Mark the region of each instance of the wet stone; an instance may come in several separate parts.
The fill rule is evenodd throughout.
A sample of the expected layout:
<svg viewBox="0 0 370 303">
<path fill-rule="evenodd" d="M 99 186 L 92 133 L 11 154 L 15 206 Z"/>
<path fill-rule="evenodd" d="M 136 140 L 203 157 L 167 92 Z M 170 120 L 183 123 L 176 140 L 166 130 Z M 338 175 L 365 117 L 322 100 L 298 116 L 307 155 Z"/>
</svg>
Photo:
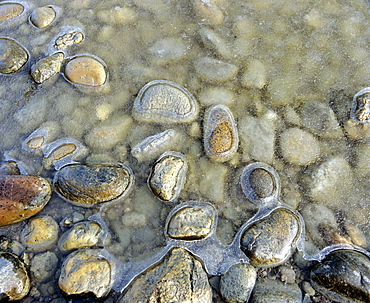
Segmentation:
<svg viewBox="0 0 370 303">
<path fill-rule="evenodd" d="M 256 269 L 252 266 L 245 263 L 235 264 L 236 265 L 231 266 L 225 274 L 221 276 L 220 285 L 220 292 L 222 296 L 227 302 L 232 303 L 242 303 L 247 302 L 251 294 L 255 284 L 257 276 Z"/>
<path fill-rule="evenodd" d="M 31 71 L 31 75 L 35 82 L 40 84 L 52 77 L 54 75 L 60 72 L 64 59 L 64 54 L 60 52 L 59 52 L 47 57 L 40 60 L 34 65 L 32 66 Z"/>
<path fill-rule="evenodd" d="M 59 241 L 59 245 L 60 249 L 65 251 L 67 250 L 71 250 L 86 247 L 90 247 L 96 245 L 99 239 L 99 235 L 102 231 L 102 227 L 98 223 L 89 221 L 83 221 L 85 222 L 80 222 L 74 225 L 71 229 L 67 231 L 60 237 Z"/>
<path fill-rule="evenodd" d="M 48 216 L 37 216 L 30 219 L 25 227 L 20 234 L 21 238 L 22 244 L 26 246 L 28 251 L 36 252 L 40 252 L 48 250 L 52 248 L 56 243 L 58 239 L 58 235 L 59 229 L 58 225 L 52 217 Z"/>
<path fill-rule="evenodd" d="M 212 159 L 219 162 L 223 162 L 228 160 L 233 157 L 237 150 L 239 142 L 237 128 L 231 111 L 225 105 L 216 105 L 210 109 L 205 118 L 204 139 L 204 147 L 207 155 Z"/>
<path fill-rule="evenodd" d="M 339 250 L 330 253 L 325 259 L 314 267 L 311 272 L 311 276 L 312 286 L 321 293 L 332 300 L 340 302 L 348 302 L 348 299 L 361 303 L 370 302 L 370 259 L 363 254 L 355 251 L 345 250 Z"/>
<path fill-rule="evenodd" d="M 274 211 L 265 218 L 258 221 L 244 231 L 241 241 L 241 248 L 250 260 L 252 265 L 264 267 L 270 266 L 274 266 L 285 261 L 291 254 L 296 246 L 296 243 L 301 231 L 301 228 L 299 220 L 291 211 L 284 209 L 279 209 Z"/>
<path fill-rule="evenodd" d="M 229 81 L 235 78 L 238 72 L 238 69 L 236 65 L 225 62 L 215 59 L 207 57 L 203 57 L 195 61 L 195 69 L 198 75 L 204 80 L 210 82 L 224 82 Z"/>
<path fill-rule="evenodd" d="M 90 206 L 115 200 L 127 194 L 132 184 L 132 179 L 133 177 L 131 171 L 127 166 L 118 164 L 73 164 L 65 166 L 55 175 L 53 183 L 56 191 L 61 197 L 70 202 L 79 204 L 81 206 Z"/>
<path fill-rule="evenodd" d="M 194 121 L 198 114 L 198 106 L 196 101 L 187 89 L 171 81 L 157 80 L 148 83 L 140 90 L 138 95 L 135 100 L 134 104 L 133 115 L 137 120 L 146 122 L 167 123 L 178 123 Z"/>
<path fill-rule="evenodd" d="M 55 42 L 53 47 L 58 50 L 63 50 L 66 48 L 75 44 L 81 43 L 84 39 L 84 35 L 81 31 L 77 30 L 74 30 L 67 32 L 56 38 Z"/>
<path fill-rule="evenodd" d="M 57 147 L 47 154 L 43 161 L 44 162 L 44 166 L 47 168 L 51 167 L 53 163 L 62 159 L 63 158 L 68 156 L 72 154 L 76 151 L 77 147 L 75 144 L 71 143 L 66 143 Z"/>
<path fill-rule="evenodd" d="M 97 87 L 101 86 L 106 83 L 107 77 L 107 70 L 105 64 L 99 59 L 95 57 L 87 55 L 81 55 L 73 58 L 67 63 L 64 70 L 64 74 L 67 80 L 74 84 L 86 86 Z"/>
<path fill-rule="evenodd" d="M 214 54 L 226 60 L 228 60 L 232 58 L 232 53 L 230 49 L 226 43 L 215 31 L 211 29 L 206 27 L 202 27 L 198 32 L 199 37 L 201 42 L 205 48 L 212 52 Z"/>
<path fill-rule="evenodd" d="M 0 167 L 0 175 L 20 175 L 20 171 L 18 165 L 15 161 L 8 161 L 6 162 L 1 164 Z"/>
<path fill-rule="evenodd" d="M 150 188 L 155 195 L 160 199 L 167 202 L 171 202 L 177 199 L 180 193 L 184 183 L 187 170 L 187 162 L 183 154 L 172 152 L 167 152 L 162 155 L 154 165 L 152 169 L 151 175 L 149 176 L 148 183 Z"/>
<path fill-rule="evenodd" d="M 13 175 L 11 176 L 0 176 L 0 226 L 3 226 L 19 222 L 27 219 L 42 210 L 49 200 L 52 192 L 49 182 L 45 179 L 38 176 L 26 175 Z"/>
<path fill-rule="evenodd" d="M 32 275 L 33 280 L 39 282 L 43 282 L 47 280 L 52 277 L 55 273 L 58 267 L 58 259 L 55 253 L 50 251 L 47 251 L 47 252 L 35 255 L 32 260 L 31 263 L 30 271 Z"/>
<path fill-rule="evenodd" d="M 30 280 L 26 268 L 25 264 L 15 255 L 11 253 L 4 252 L 0 252 L 0 300 L 5 299 L 12 301 L 20 300 L 25 297 L 28 293 L 30 289 Z"/>
<path fill-rule="evenodd" d="M 211 207 L 193 206 L 191 207 L 184 207 L 174 213 L 169 221 L 167 232 L 168 236 L 175 239 L 188 240 L 197 240 L 202 239 L 206 237 L 212 232 L 214 223 L 214 213 Z"/>
<path fill-rule="evenodd" d="M 251 172 L 249 180 L 251 188 L 253 189 L 256 195 L 260 198 L 265 198 L 270 196 L 273 192 L 275 188 L 274 189 L 275 186 L 273 178 L 269 172 L 261 168 L 257 168 Z"/>
<path fill-rule="evenodd" d="M 223 12 L 217 4 L 217 0 L 203 1 L 205 0 L 193 0 L 191 1 L 192 3 L 193 9 L 196 15 L 204 22 L 210 25 L 215 26 L 221 25 L 223 22 L 225 17 Z"/>
<path fill-rule="evenodd" d="M 18 71 L 28 60 L 28 53 L 19 43 L 14 40 L 7 38 L 0 38 L 0 74 L 9 74 Z"/>
<path fill-rule="evenodd" d="M 33 10 L 30 16 L 30 21 L 35 27 L 40 28 L 44 28 L 50 25 L 55 19 L 57 15 L 57 13 L 54 6 L 50 5 L 47 6 L 39 7 Z"/>
<path fill-rule="evenodd" d="M 366 124 L 370 123 L 370 88 L 366 88 L 354 95 L 353 102 L 351 114 L 351 118 L 356 121 L 362 123 L 366 123 Z"/>
<path fill-rule="evenodd" d="M 23 13 L 24 9 L 24 7 L 21 3 L 11 2 L 3 2 L 5 3 L 0 3 L 0 22 L 9 21 L 19 16 Z"/>
<path fill-rule="evenodd" d="M 86 250 L 80 250 L 70 254 L 63 263 L 61 272 L 58 283 L 61 290 L 68 295 L 76 295 L 89 293 L 93 293 L 97 298 L 101 298 L 108 294 L 110 290 L 111 280 L 111 266 L 107 259 L 100 255 L 101 250 L 86 249 Z"/>
<path fill-rule="evenodd" d="M 212 291 L 208 281 L 208 277 L 201 264 L 185 250 L 181 248 L 174 248 L 165 258 L 163 262 L 157 265 L 152 267 L 146 271 L 130 284 L 127 290 L 118 303 L 145 302 L 154 302 L 169 303 L 173 302 L 182 303 L 190 302 L 195 303 L 212 303 Z"/>
</svg>

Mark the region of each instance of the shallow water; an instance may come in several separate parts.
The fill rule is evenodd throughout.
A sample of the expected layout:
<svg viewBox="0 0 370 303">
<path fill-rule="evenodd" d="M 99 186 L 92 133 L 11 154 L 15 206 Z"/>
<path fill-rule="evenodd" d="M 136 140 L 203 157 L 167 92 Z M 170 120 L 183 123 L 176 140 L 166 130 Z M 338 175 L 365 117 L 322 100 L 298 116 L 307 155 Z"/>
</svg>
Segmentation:
<svg viewBox="0 0 370 303">
<path fill-rule="evenodd" d="M 101 215 L 110 232 L 104 247 L 122 263 L 142 260 L 166 246 L 163 230 L 167 216 L 176 204 L 193 200 L 211 202 L 218 211 L 217 237 L 225 245 L 231 243 L 240 227 L 257 212 L 257 207 L 245 198 L 240 187 L 240 175 L 245 165 L 257 161 L 266 162 L 275 168 L 281 179 L 281 201 L 301 212 L 306 224 L 306 254 L 314 257 L 327 245 L 342 243 L 338 235 L 369 250 L 370 232 L 370 203 L 368 194 L 370 169 L 368 158 L 370 134 L 369 125 L 349 120 L 353 95 L 370 84 L 368 45 L 370 41 L 369 8 L 366 1 L 260 1 L 215 1 L 223 15 L 222 22 L 199 15 L 189 1 L 151 0 L 113 1 L 76 0 L 58 2 L 60 17 L 48 28 L 38 29 L 27 23 L 27 16 L 36 4 L 30 3 L 27 12 L 16 20 L 1 26 L 1 35 L 17 39 L 31 54 L 28 63 L 17 73 L 0 76 L 0 132 L 0 146 L 4 158 L 18 160 L 27 173 L 38 173 L 51 179 L 56 171 L 42 167 L 42 155 L 22 150 L 22 143 L 36 128 L 50 124 L 54 133 L 49 142 L 63 138 L 75 139 L 87 147 L 87 153 L 77 160 L 89 162 L 120 162 L 131 166 L 135 176 L 135 186 L 130 196 L 103 209 Z M 60 74 L 38 86 L 29 76 L 30 67 L 41 58 L 48 55 L 53 41 L 64 26 L 79 27 L 85 35 L 84 41 L 66 49 L 66 56 L 71 57 L 83 53 L 89 53 L 102 59 L 108 67 L 108 80 L 102 89 L 81 88 L 70 83 Z M 189 162 L 187 179 L 178 201 L 171 204 L 162 203 L 150 192 L 146 184 L 151 167 L 159 155 L 153 155 L 139 162 L 130 153 L 131 148 L 146 138 L 170 128 L 179 132 L 179 139 L 169 148 L 184 154 Z M 194 122 L 174 124 L 138 122 L 131 117 L 134 100 L 141 87 L 150 81 L 161 79 L 173 81 L 187 88 L 201 106 L 199 116 Z M 203 145 L 204 114 L 208 106 L 224 102 L 229 107 L 236 120 L 240 139 L 239 149 L 232 159 L 224 163 L 214 163 L 206 155 Z M 348 164 L 348 171 L 331 191 L 313 197 L 310 193 L 311 176 L 321 177 L 313 171 L 332 158 L 340 158 Z M 287 129 L 300 128 L 311 134 L 319 152 L 310 160 L 298 162 L 286 154 L 281 138 Z M 99 212 L 99 208 L 83 208 L 71 205 L 55 195 L 42 212 L 53 216 L 58 223 L 74 210 L 83 213 L 86 218 Z M 89 139 L 96 128 L 121 124 L 124 128 L 118 142 L 111 145 L 103 138 L 93 141 Z M 209 74 L 201 61 L 203 57 L 214 58 L 233 65 L 237 71 L 227 76 Z M 329 230 L 318 226 L 314 212 L 309 211 L 310 206 L 325 205 L 321 221 L 330 225 Z M 218 35 L 221 42 L 215 44 L 202 42 L 201 29 L 207 29 Z M 0 228 L 0 233 L 16 238 L 24 223 Z M 315 113 L 304 106 L 313 102 L 324 106 L 325 110 Z M 311 152 L 303 146 L 298 154 Z M 38 7 L 50 3 L 46 1 L 38 1 Z M 132 223 L 132 216 L 140 216 L 140 220 Z M 351 237 L 349 225 L 356 229 Z M 252 134 L 249 125 L 257 124 Z M 346 190 L 338 193 L 337 187 L 342 187 Z"/>
</svg>

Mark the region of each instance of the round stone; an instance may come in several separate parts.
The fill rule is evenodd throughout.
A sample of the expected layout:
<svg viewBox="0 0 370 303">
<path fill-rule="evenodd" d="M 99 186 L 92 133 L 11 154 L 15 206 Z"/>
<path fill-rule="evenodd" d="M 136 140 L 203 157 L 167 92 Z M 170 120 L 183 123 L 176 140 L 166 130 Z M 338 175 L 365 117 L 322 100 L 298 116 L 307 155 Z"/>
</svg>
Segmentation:
<svg viewBox="0 0 370 303">
<path fill-rule="evenodd" d="M 212 159 L 219 162 L 223 162 L 229 160 L 236 153 L 239 143 L 238 134 L 233 116 L 230 110 L 225 105 L 216 105 L 211 108 L 205 117 L 204 142 L 204 147 L 207 155 Z"/>
<path fill-rule="evenodd" d="M 58 283 L 61 290 L 68 295 L 77 295 L 89 293 L 93 293 L 97 298 L 101 298 L 108 294 L 110 290 L 111 280 L 111 267 L 109 261 L 102 256 L 101 255 L 101 250 L 87 249 L 85 250 L 80 250 L 70 254 L 63 263 L 61 272 Z"/>
<path fill-rule="evenodd" d="M 62 198 L 70 202 L 75 203 L 81 206 L 90 206 L 115 200 L 126 195 L 131 187 L 133 180 L 133 175 L 130 168 L 122 164 L 72 164 L 63 167 L 61 170 L 56 173 L 53 183 L 56 191 Z"/>
<path fill-rule="evenodd" d="M 46 252 L 40 254 L 36 254 L 33 258 L 31 262 L 31 264 L 30 271 L 34 280 L 38 282 L 42 282 L 46 281 L 54 275 L 58 267 L 58 258 L 55 253 L 50 251 L 46 251 Z"/>
<path fill-rule="evenodd" d="M 0 22 L 9 21 L 19 16 L 23 13 L 24 9 L 24 7 L 21 3 L 11 2 L 2 2 L 4 3 L 0 3 Z"/>
<path fill-rule="evenodd" d="M 21 235 L 21 239 L 22 243 L 26 246 L 29 251 L 36 252 L 40 252 L 45 251 L 52 248 L 57 241 L 58 237 L 59 228 L 57 223 L 52 217 L 48 216 L 38 216 L 30 219 L 25 227 L 22 231 Z"/>
<path fill-rule="evenodd" d="M 275 187 L 273 178 L 269 172 L 261 168 L 256 168 L 258 169 L 253 170 L 250 175 L 250 183 L 251 187 L 254 191 L 258 197 L 263 198 L 269 197 L 273 192 Z"/>
<path fill-rule="evenodd" d="M 0 176 L 0 226 L 3 226 L 19 222 L 27 219 L 42 210 L 49 200 L 52 192 L 51 186 L 47 180 L 38 176 L 24 175 L 12 175 L 10 176 Z"/>
<path fill-rule="evenodd" d="M 31 283 L 27 272 L 25 264 L 15 255 L 11 253 L 5 252 L 0 252 L 0 299 L 7 299 L 13 301 L 20 300 L 26 296 L 29 292 Z"/>
<path fill-rule="evenodd" d="M 107 77 L 107 70 L 105 64 L 99 59 L 93 56 L 89 55 L 80 55 L 71 59 L 66 65 L 64 72 L 64 74 L 67 80 L 74 84 L 93 87 L 97 87 L 101 86 L 106 83 Z"/>
<path fill-rule="evenodd" d="M 0 38 L 0 73 L 5 74 L 9 74 L 17 71 L 27 62 L 28 58 L 28 53 L 19 43 L 12 39 L 2 37 L 4 38 Z"/>
<path fill-rule="evenodd" d="M 147 83 L 140 91 L 134 102 L 133 114 L 136 119 L 140 121 L 162 123 L 178 123 L 194 121 L 198 114 L 198 106 L 196 101 L 187 89 L 173 82 L 164 80 L 158 80 Z"/>
<path fill-rule="evenodd" d="M 50 25 L 55 19 L 57 15 L 57 13 L 55 9 L 52 5 L 48 5 L 48 6 L 39 7 L 33 10 L 30 16 L 30 20 L 32 24 L 36 27 L 40 28 L 44 28 Z"/>
</svg>

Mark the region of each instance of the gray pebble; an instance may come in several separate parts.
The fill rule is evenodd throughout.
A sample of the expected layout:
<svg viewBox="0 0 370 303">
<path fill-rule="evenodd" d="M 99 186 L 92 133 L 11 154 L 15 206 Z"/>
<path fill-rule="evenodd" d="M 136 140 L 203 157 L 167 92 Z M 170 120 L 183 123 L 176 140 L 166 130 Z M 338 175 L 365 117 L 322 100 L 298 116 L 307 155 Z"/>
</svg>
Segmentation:
<svg viewBox="0 0 370 303">
<path fill-rule="evenodd" d="M 53 276 L 57 269 L 58 261 L 58 259 L 54 252 L 47 251 L 47 252 L 35 255 L 31 262 L 31 266 L 30 270 L 32 274 L 34 280 L 38 282 L 42 282 L 45 281 L 52 276 Z"/>
<path fill-rule="evenodd" d="M 215 59 L 207 57 L 203 57 L 195 61 L 194 65 L 197 73 L 204 81 L 213 82 L 224 82 L 232 80 L 237 75 L 238 69 L 236 65 L 225 62 Z"/>
</svg>

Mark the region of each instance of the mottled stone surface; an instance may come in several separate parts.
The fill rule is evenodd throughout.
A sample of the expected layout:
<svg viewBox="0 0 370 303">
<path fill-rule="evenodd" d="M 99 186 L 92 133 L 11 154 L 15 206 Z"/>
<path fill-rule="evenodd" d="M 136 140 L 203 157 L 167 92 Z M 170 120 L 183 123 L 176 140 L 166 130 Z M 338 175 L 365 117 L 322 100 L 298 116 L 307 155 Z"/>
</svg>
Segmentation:
<svg viewBox="0 0 370 303">
<path fill-rule="evenodd" d="M 0 252 L 0 300 L 7 298 L 12 301 L 21 299 L 25 297 L 28 293 L 30 289 L 30 280 L 26 268 L 25 264 L 15 255 L 10 253 L 4 252 Z"/>
<path fill-rule="evenodd" d="M 58 52 L 48 57 L 40 59 L 36 64 L 32 66 L 31 71 L 31 75 L 35 82 L 40 84 L 52 77 L 54 75 L 60 72 L 64 58 L 64 54 L 60 52 Z"/>
<path fill-rule="evenodd" d="M 170 302 L 183 303 L 189 302 L 196 303 L 212 303 L 212 291 L 208 281 L 207 275 L 202 267 L 201 263 L 194 258 L 185 250 L 181 248 L 174 248 L 164 260 L 163 262 L 149 269 L 131 283 L 127 290 L 119 301 L 121 303 L 144 302 L 151 302 L 172 303 Z"/>
<path fill-rule="evenodd" d="M 355 94 L 354 99 L 353 97 L 353 102 L 351 114 L 351 118 L 357 122 L 368 124 L 366 123 L 370 123 L 370 88 L 365 88 Z"/>
<path fill-rule="evenodd" d="M 33 280 L 38 282 L 42 282 L 47 280 L 54 275 L 58 267 L 58 258 L 54 252 L 48 251 L 47 252 L 35 255 L 31 262 L 30 272 L 31 272 Z"/>
<path fill-rule="evenodd" d="M 9 21 L 19 16 L 23 13 L 24 9 L 24 7 L 21 3 L 11 2 L 5 2 L 0 4 L 0 22 Z"/>
<path fill-rule="evenodd" d="M 111 279 L 111 267 L 109 262 L 104 257 L 100 256 L 100 250 L 87 249 L 85 250 L 80 250 L 70 254 L 63 263 L 61 272 L 58 283 L 61 290 L 68 295 L 74 295 L 92 293 L 98 298 L 102 298 L 110 291 Z"/>
<path fill-rule="evenodd" d="M 34 9 L 31 14 L 30 16 L 30 20 L 33 25 L 39 28 L 44 28 L 50 25 L 55 19 L 57 15 L 57 13 L 54 7 L 50 5 L 46 6 L 40 7 Z"/>
<path fill-rule="evenodd" d="M 241 248 L 250 260 L 251 264 L 257 266 L 273 266 L 286 260 L 291 255 L 292 251 L 295 247 L 297 238 L 301 230 L 300 224 L 298 219 L 292 212 L 285 209 L 279 209 L 274 211 L 267 217 L 255 223 L 251 226 L 247 228 L 243 234 L 241 241 Z"/>
<path fill-rule="evenodd" d="M 245 263 L 242 263 L 231 266 L 225 274 L 221 276 L 220 285 L 220 292 L 225 301 L 229 303 L 242 303 L 247 302 L 250 296 L 255 284 L 257 275 L 256 270 L 253 266 Z"/>
<path fill-rule="evenodd" d="M 173 214 L 168 224 L 167 233 L 171 238 L 187 240 L 192 240 L 201 239 L 207 237 L 212 231 L 213 226 L 214 222 L 214 214 L 210 208 L 211 207 L 192 206 L 194 207 L 185 207 L 179 210 Z"/>
<path fill-rule="evenodd" d="M 84 35 L 81 31 L 77 30 L 72 30 L 65 33 L 64 33 L 57 37 L 54 44 L 54 48 L 58 50 L 63 50 L 66 48 L 75 44 L 81 43 L 84 39 Z"/>
<path fill-rule="evenodd" d="M 45 179 L 37 176 L 25 175 L 14 175 L 10 176 L 0 176 L 0 226 L 16 223 L 27 219 L 42 210 L 49 200 L 52 192 L 49 182 Z"/>
<path fill-rule="evenodd" d="M 311 271 L 311 278 L 312 284 L 316 290 L 333 300 L 341 302 L 347 302 L 347 299 L 360 303 L 370 302 L 370 259 L 366 256 L 358 252 L 347 250 L 338 250 L 330 253 L 322 262 L 317 264 Z"/>
<path fill-rule="evenodd" d="M 22 231 L 21 235 L 21 239 L 22 243 L 26 246 L 29 251 L 36 252 L 40 252 L 45 251 L 52 248 L 58 240 L 58 236 L 59 228 L 57 223 L 52 217 L 48 216 L 37 216 L 30 219 L 25 227 Z"/>
<path fill-rule="evenodd" d="M 19 43 L 14 40 L 7 38 L 0 38 L 0 73 L 9 74 L 18 71 L 28 60 L 28 53 Z"/>
<path fill-rule="evenodd" d="M 77 164 L 75 165 L 68 165 L 64 167 L 55 175 L 53 183 L 56 191 L 63 198 L 71 202 L 78 203 L 87 206 L 112 201 L 126 194 L 131 185 L 132 179 L 131 173 L 124 165 L 104 164 Z"/>
</svg>

